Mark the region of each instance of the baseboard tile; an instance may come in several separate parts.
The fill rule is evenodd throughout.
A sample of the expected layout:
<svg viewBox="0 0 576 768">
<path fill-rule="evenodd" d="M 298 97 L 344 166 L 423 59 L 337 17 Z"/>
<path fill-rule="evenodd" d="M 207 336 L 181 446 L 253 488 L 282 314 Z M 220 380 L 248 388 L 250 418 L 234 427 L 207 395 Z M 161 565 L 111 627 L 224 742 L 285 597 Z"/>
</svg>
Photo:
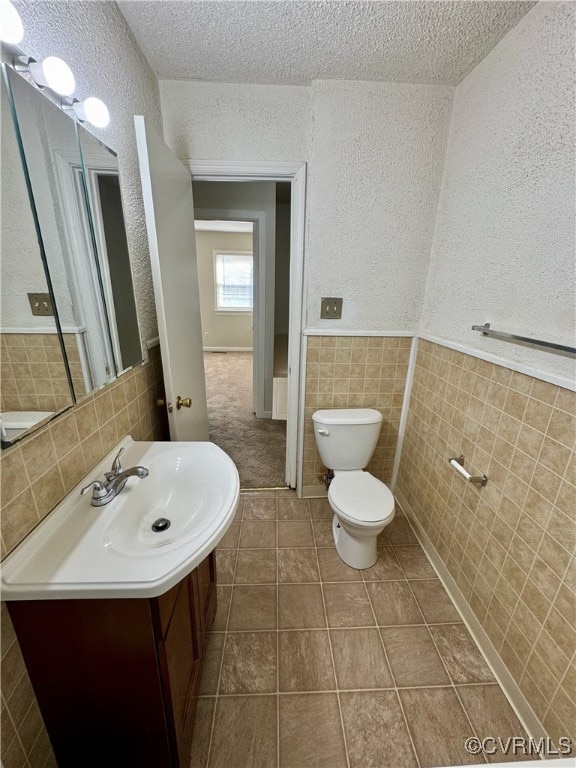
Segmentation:
<svg viewBox="0 0 576 768">
<path fill-rule="evenodd" d="M 404 513 L 427 556 L 437 573 L 441 581 L 485 658 L 495 677 L 529 736 L 537 741 L 547 736 L 546 731 L 512 676 L 454 580 L 448 571 L 442 559 L 414 514 L 410 506 L 399 490 L 395 489 L 395 498 Z"/>
<path fill-rule="evenodd" d="M 303 486 L 301 496 L 301 498 L 327 498 L 327 493 L 326 489 L 321 486 L 317 485 L 310 486 Z"/>
</svg>

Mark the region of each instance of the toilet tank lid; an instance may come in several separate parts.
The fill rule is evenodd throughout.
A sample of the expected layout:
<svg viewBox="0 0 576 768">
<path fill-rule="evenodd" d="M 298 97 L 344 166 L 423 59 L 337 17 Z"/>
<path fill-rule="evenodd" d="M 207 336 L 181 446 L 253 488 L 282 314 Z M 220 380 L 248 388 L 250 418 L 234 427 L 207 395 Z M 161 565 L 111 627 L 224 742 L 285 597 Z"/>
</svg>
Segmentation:
<svg viewBox="0 0 576 768">
<path fill-rule="evenodd" d="M 328 409 L 316 411 L 311 417 L 315 423 L 326 425 L 337 425 L 354 424 L 358 425 L 367 424 L 373 424 L 381 422 L 383 418 L 381 413 L 374 409 L 363 409 L 354 408 L 350 409 Z"/>
</svg>

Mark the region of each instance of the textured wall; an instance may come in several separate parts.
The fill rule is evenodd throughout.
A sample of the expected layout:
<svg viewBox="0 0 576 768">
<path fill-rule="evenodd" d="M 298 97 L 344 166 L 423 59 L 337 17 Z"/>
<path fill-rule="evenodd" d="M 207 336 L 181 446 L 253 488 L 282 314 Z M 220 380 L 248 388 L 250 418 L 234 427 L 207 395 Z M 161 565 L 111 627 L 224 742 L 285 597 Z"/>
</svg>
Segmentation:
<svg viewBox="0 0 576 768">
<path fill-rule="evenodd" d="M 378 330 L 415 330 L 418 322 L 433 230 L 452 100 L 452 88 L 377 83 L 325 82 L 313 83 L 313 111 L 310 169 L 307 206 L 307 327 Z M 321 321 L 319 317 L 321 296 L 344 296 L 342 321 Z"/>
<path fill-rule="evenodd" d="M 253 336 L 252 330 L 253 318 L 252 312 L 236 313 L 217 313 L 215 309 L 215 289 L 214 250 L 231 251 L 252 251 L 252 234 L 203 231 L 196 231 L 196 237 L 203 343 L 204 347 L 229 347 L 252 348 Z"/>
<path fill-rule="evenodd" d="M 22 45 L 27 54 L 39 60 L 48 55 L 59 55 L 69 63 L 76 75 L 78 96 L 96 95 L 106 101 L 112 120 L 106 129 L 91 131 L 118 154 L 128 239 L 141 335 L 145 339 L 157 336 L 157 330 L 149 256 L 132 115 L 143 113 L 158 132 L 163 132 L 157 81 L 151 69 L 134 41 L 123 17 L 114 3 L 83 0 L 60 0 L 56 1 L 14 0 L 24 22 L 25 37 Z"/>
<path fill-rule="evenodd" d="M 321 493 L 325 490 L 320 477 L 326 470 L 317 451 L 312 419 L 314 411 L 325 408 L 374 408 L 383 414 L 383 423 L 375 451 L 367 470 L 389 485 L 391 479 L 412 339 L 396 337 L 324 336 L 307 336 L 306 366 L 303 471 L 302 483 L 308 496 Z"/>
<path fill-rule="evenodd" d="M 164 395 L 164 391 L 159 346 L 151 350 L 151 363 L 137 367 L 101 390 L 86 397 L 82 402 L 35 433 L 1 453 L 2 501 L 1 511 L 2 529 L 2 557 L 14 548 L 127 433 L 137 440 L 162 440 L 168 437 L 166 418 L 156 405 L 157 398 Z M 14 632 L 4 604 L 2 604 L 1 628 L 2 733 L 1 756 L 4 768 L 43 768 L 56 765 L 46 732 Z"/>
<path fill-rule="evenodd" d="M 414 330 L 418 322 L 432 236 L 452 99 L 452 88 L 322 80 L 307 88 L 162 81 L 160 85 L 166 140 L 182 159 L 207 160 L 310 161 L 306 207 L 307 231 L 305 270 L 308 287 L 306 324 L 310 327 L 336 327 L 344 329 Z M 320 298 L 325 295 L 342 295 L 346 299 L 343 319 L 336 324 L 318 320 Z"/>
<path fill-rule="evenodd" d="M 309 88 L 293 86 L 279 87 L 265 85 L 187 82 L 162 80 L 160 84 L 165 140 L 181 159 L 190 158 L 197 160 L 236 160 L 293 162 L 306 160 L 308 156 L 309 124 Z"/>
<path fill-rule="evenodd" d="M 576 740 L 576 561 L 574 554 L 576 543 L 576 452 L 576 395 L 562 388 L 427 341 L 420 340 L 397 489 L 408 511 L 417 518 L 546 731 L 555 739 L 564 735 Z M 466 482 L 448 465 L 449 457 L 464 454 L 470 474 L 488 474 L 489 482 L 483 489 Z"/>
<path fill-rule="evenodd" d="M 488 338 L 471 331 L 471 325 L 490 321 L 494 327 L 567 344 L 574 344 L 574 230 L 575 226 L 574 141 L 574 23 L 576 8 L 573 3 L 539 2 L 457 88 L 447 158 L 421 328 L 438 336 L 472 346 L 553 374 L 574 379 L 574 363 L 564 358 Z"/>
</svg>

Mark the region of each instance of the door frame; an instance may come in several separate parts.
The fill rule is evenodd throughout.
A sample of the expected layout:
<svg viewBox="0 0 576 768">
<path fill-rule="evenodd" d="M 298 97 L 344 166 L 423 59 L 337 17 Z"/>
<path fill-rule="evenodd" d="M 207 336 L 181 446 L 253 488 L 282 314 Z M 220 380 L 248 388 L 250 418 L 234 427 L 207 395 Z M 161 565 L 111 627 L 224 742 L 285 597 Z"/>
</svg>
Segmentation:
<svg viewBox="0 0 576 768">
<path fill-rule="evenodd" d="M 61 205 L 62 214 L 66 225 L 63 234 L 66 246 L 65 255 L 65 266 L 69 281 L 75 313 L 80 314 L 76 319 L 82 341 L 80 351 L 83 375 L 88 392 L 107 384 L 116 377 L 118 370 L 116 363 L 110 321 L 107 314 L 108 308 L 105 301 L 105 288 L 98 271 L 101 267 L 98 253 L 92 238 L 90 218 L 87 208 L 88 204 L 82 179 L 83 167 L 77 155 L 54 149 L 52 156 L 56 179 L 56 194 Z M 105 163 L 101 163 L 102 171 L 107 170 Z"/>
<path fill-rule="evenodd" d="M 188 158 L 181 161 L 191 172 L 193 181 L 264 181 L 291 182 L 290 306 L 289 313 L 288 386 L 287 432 L 286 437 L 286 483 L 293 488 L 297 488 L 302 483 L 298 475 L 298 467 L 300 436 L 300 380 L 302 344 L 304 276 L 304 232 L 306 180 L 306 163 L 227 161 L 201 161 Z"/>
<path fill-rule="evenodd" d="M 257 418 L 271 418 L 272 414 L 271 409 L 266 411 L 264 407 L 264 387 L 265 383 L 264 352 L 264 330 L 266 314 L 266 308 L 264 304 L 266 278 L 265 273 L 266 217 L 266 211 L 230 209 L 207 209 L 195 207 L 195 220 L 221 220 L 249 222 L 253 225 L 252 239 L 253 243 L 254 283 L 253 326 L 252 343 L 253 365 L 253 377 L 255 384 L 253 388 L 253 407 Z"/>
</svg>

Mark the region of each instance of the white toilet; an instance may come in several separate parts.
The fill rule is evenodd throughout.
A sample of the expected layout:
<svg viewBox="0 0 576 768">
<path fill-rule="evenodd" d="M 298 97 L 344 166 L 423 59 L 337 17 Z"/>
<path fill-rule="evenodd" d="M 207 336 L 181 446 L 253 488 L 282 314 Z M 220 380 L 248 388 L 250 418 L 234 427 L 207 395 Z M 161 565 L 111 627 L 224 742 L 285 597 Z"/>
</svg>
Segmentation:
<svg viewBox="0 0 576 768">
<path fill-rule="evenodd" d="M 317 446 L 323 463 L 335 473 L 328 490 L 328 500 L 335 515 L 333 519 L 333 532 L 337 551 L 344 562 L 357 569 L 370 568 L 377 560 L 377 537 L 393 519 L 395 510 L 393 494 L 385 484 L 363 469 L 368 464 L 376 446 L 382 423 L 382 415 L 374 409 L 332 409 L 316 411 L 312 416 Z"/>
</svg>

